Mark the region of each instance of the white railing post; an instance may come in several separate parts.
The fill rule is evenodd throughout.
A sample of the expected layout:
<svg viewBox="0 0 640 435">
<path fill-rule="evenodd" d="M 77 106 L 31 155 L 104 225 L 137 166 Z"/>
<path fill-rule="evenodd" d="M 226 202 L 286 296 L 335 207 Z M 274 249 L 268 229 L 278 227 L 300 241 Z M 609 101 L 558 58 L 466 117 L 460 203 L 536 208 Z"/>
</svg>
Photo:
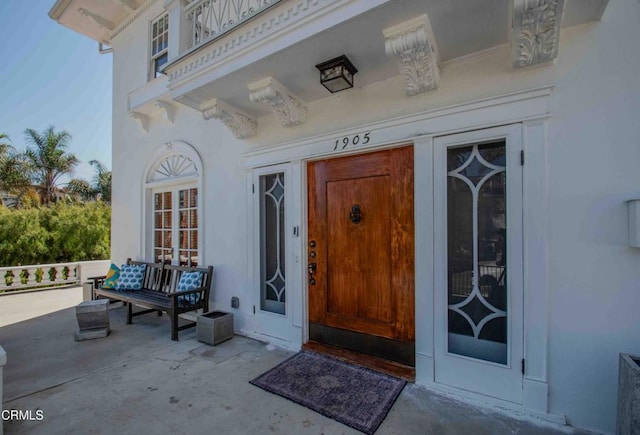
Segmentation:
<svg viewBox="0 0 640 435">
<path fill-rule="evenodd" d="M 184 8 L 184 13 L 189 31 L 186 49 L 191 49 L 219 37 L 266 10 L 270 7 L 280 2 L 282 0 L 193 0 L 188 2 Z"/>
<path fill-rule="evenodd" d="M 26 269 L 28 274 L 26 285 L 33 285 L 37 284 L 37 272 L 38 268 L 36 267 L 30 267 Z"/>
</svg>

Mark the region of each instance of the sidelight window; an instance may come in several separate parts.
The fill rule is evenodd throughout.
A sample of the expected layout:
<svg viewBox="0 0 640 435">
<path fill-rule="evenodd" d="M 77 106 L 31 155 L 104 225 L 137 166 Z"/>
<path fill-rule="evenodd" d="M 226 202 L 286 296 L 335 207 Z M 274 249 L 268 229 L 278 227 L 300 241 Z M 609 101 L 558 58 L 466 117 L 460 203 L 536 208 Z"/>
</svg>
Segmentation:
<svg viewBox="0 0 640 435">
<path fill-rule="evenodd" d="M 284 315 L 286 299 L 285 268 L 285 174 L 283 172 L 265 175 L 259 177 L 260 211 L 260 277 L 261 291 L 260 306 L 261 310 Z"/>
<path fill-rule="evenodd" d="M 506 153 L 504 140 L 496 143 L 481 144 L 449 149 L 447 154 L 448 276 L 448 352 L 503 364 L 507 362 L 507 304 L 506 253 L 507 246 L 506 233 Z"/>
</svg>

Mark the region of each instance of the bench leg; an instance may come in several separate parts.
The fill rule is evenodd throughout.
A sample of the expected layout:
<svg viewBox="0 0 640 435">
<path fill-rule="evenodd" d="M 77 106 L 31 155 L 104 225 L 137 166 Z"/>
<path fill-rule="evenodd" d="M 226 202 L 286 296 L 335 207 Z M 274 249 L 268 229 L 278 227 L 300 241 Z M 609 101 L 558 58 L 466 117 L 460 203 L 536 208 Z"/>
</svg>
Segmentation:
<svg viewBox="0 0 640 435">
<path fill-rule="evenodd" d="M 172 310 L 169 314 L 171 318 L 171 339 L 174 341 L 178 341 L 178 314 L 177 310 Z"/>
<path fill-rule="evenodd" d="M 130 303 L 127 304 L 128 308 L 127 323 L 128 324 L 132 324 L 132 304 Z"/>
</svg>

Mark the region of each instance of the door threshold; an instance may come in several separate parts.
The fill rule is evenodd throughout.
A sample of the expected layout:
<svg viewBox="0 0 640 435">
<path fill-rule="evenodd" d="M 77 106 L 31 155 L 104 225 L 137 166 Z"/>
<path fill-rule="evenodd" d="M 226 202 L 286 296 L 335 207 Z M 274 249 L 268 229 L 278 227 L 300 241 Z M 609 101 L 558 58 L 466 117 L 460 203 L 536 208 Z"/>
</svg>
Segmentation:
<svg viewBox="0 0 640 435">
<path fill-rule="evenodd" d="M 357 365 L 411 382 L 415 382 L 415 368 L 410 366 L 369 355 L 349 350 L 328 345 L 312 341 L 310 341 L 302 345 L 302 349 L 318 353 L 327 355 L 346 362 Z"/>
</svg>

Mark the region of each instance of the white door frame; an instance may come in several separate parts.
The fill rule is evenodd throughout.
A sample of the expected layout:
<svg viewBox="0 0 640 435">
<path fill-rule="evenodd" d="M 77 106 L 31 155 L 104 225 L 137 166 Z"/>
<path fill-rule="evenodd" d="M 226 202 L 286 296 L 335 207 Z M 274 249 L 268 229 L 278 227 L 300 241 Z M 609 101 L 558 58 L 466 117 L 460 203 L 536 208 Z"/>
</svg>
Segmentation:
<svg viewBox="0 0 640 435">
<path fill-rule="evenodd" d="M 435 382 L 468 390 L 516 403 L 522 404 L 522 382 L 521 361 L 523 357 L 523 278 L 522 243 L 523 239 L 522 224 L 522 171 L 520 163 L 522 147 L 522 128 L 520 124 L 498 127 L 434 138 L 433 150 L 434 202 L 434 301 L 434 346 Z M 447 231 L 448 226 L 447 205 L 447 151 L 451 148 L 489 142 L 504 140 L 506 147 L 506 220 L 507 224 L 506 233 L 507 248 L 506 263 L 508 270 L 506 275 L 507 293 L 507 355 L 505 364 L 497 363 L 453 353 L 448 348 L 448 314 L 447 285 L 448 274 L 447 253 Z M 477 283 L 480 276 L 479 272 L 473 280 Z M 470 346 L 478 340 L 468 340 Z"/>
<path fill-rule="evenodd" d="M 256 335 L 261 336 L 282 346 L 291 348 L 294 337 L 293 330 L 295 304 L 295 294 L 299 293 L 296 270 L 300 261 L 295 248 L 295 241 L 300 235 L 300 224 L 294 225 L 297 220 L 293 211 L 296 207 L 294 186 L 299 182 L 299 177 L 294 176 L 295 172 L 292 164 L 285 163 L 266 167 L 256 168 L 247 175 L 251 193 L 250 203 L 249 244 L 251 278 L 253 323 L 251 332 Z M 261 309 L 261 248 L 260 193 L 259 181 L 261 176 L 284 172 L 284 198 L 285 204 L 284 221 L 285 241 L 285 314 L 279 314 L 267 311 Z"/>
<path fill-rule="evenodd" d="M 433 137 L 504 125 L 521 124 L 526 164 L 523 168 L 523 207 L 524 307 L 524 356 L 526 361 L 522 406 L 517 409 L 560 423 L 565 422 L 562 416 L 549 414 L 547 362 L 549 301 L 547 254 L 547 145 L 546 129 L 553 86 L 544 86 L 539 88 L 522 90 L 404 116 L 379 122 L 374 122 L 315 136 L 259 147 L 244 154 L 244 163 L 247 170 L 288 161 L 295 162 L 315 160 L 369 150 L 374 150 L 400 143 L 414 142 L 416 269 L 416 383 L 430 388 L 508 407 L 509 403 L 474 393 L 451 389 L 434 382 L 433 257 L 433 152 Z M 305 170 L 299 168 L 301 179 L 299 197 L 301 207 L 300 222 L 306 222 Z M 355 147 L 349 146 L 343 150 L 335 147 L 336 142 L 343 143 L 345 138 L 363 137 L 368 133 L 369 141 L 365 146 L 362 141 Z M 296 328 L 305 324 L 306 304 L 304 300 L 295 314 L 302 322 L 296 321 Z M 305 272 L 300 264 L 301 283 L 300 298 L 305 299 L 306 285 Z M 306 244 L 301 244 L 302 258 L 306 258 Z M 306 225 L 301 225 L 301 236 L 304 241 Z M 305 338 L 303 330 L 299 343 L 293 343 L 298 347 Z"/>
</svg>

